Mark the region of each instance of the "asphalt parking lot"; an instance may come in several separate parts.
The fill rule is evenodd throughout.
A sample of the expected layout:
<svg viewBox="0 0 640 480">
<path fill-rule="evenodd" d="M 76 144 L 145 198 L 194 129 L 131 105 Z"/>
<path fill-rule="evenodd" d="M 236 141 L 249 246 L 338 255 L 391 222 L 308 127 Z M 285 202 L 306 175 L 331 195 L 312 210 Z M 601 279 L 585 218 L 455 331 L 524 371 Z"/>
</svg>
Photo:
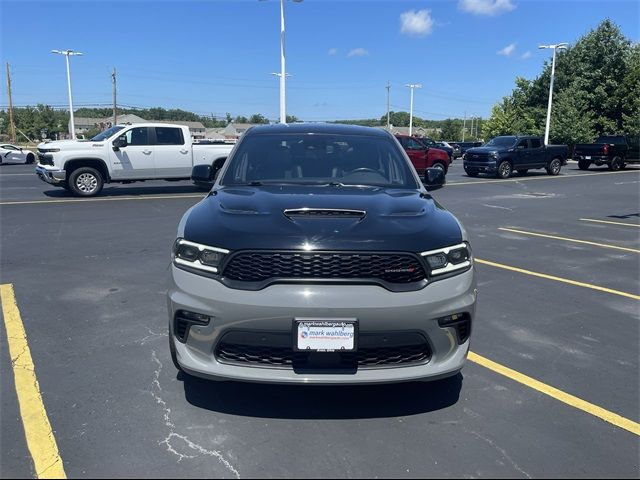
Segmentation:
<svg viewBox="0 0 640 480">
<path fill-rule="evenodd" d="M 362 387 L 301 387 L 219 383 L 181 377 L 171 363 L 167 346 L 165 288 L 171 247 L 180 216 L 203 195 L 186 182 L 107 186 L 98 199 L 79 199 L 37 180 L 32 166 L 4 165 L 0 168 L 1 285 L 12 285 L 45 408 L 67 477 L 463 477 L 605 477 L 638 478 L 640 437 L 640 323 L 640 168 L 611 173 L 604 168 L 582 172 L 571 162 L 558 178 L 535 172 L 506 180 L 466 177 L 457 159 L 447 177 L 448 185 L 433 196 L 461 220 L 469 232 L 478 262 L 479 300 L 470 360 L 460 376 L 433 383 Z M 2 477 L 45 476 L 47 472 L 34 470 L 33 448 L 50 449 L 45 441 L 28 449 L 25 428 L 39 412 L 19 408 L 13 367 L 18 363 L 7 347 L 16 339 L 5 330 L 10 304 L 3 287 L 4 321 L 0 341 L 0 473 Z"/>
</svg>

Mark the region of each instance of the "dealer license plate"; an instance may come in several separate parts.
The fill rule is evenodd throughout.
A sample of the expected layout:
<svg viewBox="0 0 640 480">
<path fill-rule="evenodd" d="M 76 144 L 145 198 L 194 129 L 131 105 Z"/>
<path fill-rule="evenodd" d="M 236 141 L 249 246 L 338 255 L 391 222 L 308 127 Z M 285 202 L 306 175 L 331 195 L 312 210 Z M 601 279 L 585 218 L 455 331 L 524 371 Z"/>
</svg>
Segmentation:
<svg viewBox="0 0 640 480">
<path fill-rule="evenodd" d="M 322 319 L 305 319 L 294 321 L 294 332 L 296 336 L 294 343 L 294 348 L 299 351 L 323 351 L 327 352 L 338 351 L 352 351 L 356 349 L 357 345 L 357 321 L 353 319 L 334 319 L 330 320 Z"/>
</svg>

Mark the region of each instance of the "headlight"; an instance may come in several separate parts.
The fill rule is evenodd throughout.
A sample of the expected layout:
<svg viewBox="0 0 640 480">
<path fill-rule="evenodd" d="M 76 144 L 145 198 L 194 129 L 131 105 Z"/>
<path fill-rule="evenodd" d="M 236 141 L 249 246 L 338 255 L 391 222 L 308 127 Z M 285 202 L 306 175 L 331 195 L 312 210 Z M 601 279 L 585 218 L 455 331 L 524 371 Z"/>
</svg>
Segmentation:
<svg viewBox="0 0 640 480">
<path fill-rule="evenodd" d="M 465 242 L 460 244 L 436 250 L 429 251 L 421 253 L 421 256 L 424 257 L 431 270 L 431 275 L 435 276 L 457 271 L 466 269 L 471 266 L 473 261 L 472 256 L 471 249 L 468 243 Z"/>
<path fill-rule="evenodd" d="M 51 148 L 47 149 L 41 149 L 39 150 L 43 153 L 53 153 L 60 152 L 60 149 L 58 148 Z"/>
<path fill-rule="evenodd" d="M 229 250 L 204 245 L 178 238 L 174 244 L 172 254 L 173 262 L 179 267 L 187 267 L 187 269 L 193 269 L 216 274 L 219 273 L 219 268 L 226 255 L 229 253 Z"/>
</svg>

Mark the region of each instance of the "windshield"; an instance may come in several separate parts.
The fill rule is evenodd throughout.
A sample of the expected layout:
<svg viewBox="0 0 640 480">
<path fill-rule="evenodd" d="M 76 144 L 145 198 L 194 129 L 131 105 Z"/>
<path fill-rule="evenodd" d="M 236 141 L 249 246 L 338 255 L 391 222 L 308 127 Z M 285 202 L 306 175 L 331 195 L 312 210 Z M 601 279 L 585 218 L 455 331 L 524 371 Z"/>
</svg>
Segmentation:
<svg viewBox="0 0 640 480">
<path fill-rule="evenodd" d="M 411 167 L 394 141 L 386 137 L 353 135 L 311 134 L 301 134 L 272 134 L 250 135 L 241 141 L 221 182 L 222 185 L 258 185 L 267 184 L 304 185 L 363 186 L 418 189 Z"/>
<path fill-rule="evenodd" d="M 91 141 L 101 141 L 105 140 L 109 138 L 116 133 L 124 128 L 124 126 L 115 126 L 111 128 L 102 132 L 91 139 Z"/>
<path fill-rule="evenodd" d="M 510 147 L 514 146 L 516 141 L 516 137 L 512 136 L 502 136 L 496 137 L 487 142 L 484 146 L 491 147 Z"/>
</svg>

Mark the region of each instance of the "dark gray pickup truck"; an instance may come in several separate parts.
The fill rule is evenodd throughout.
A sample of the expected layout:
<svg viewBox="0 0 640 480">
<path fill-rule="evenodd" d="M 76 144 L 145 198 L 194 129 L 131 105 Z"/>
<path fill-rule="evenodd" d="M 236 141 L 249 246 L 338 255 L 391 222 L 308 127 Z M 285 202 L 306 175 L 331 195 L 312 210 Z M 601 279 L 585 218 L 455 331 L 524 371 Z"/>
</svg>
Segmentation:
<svg viewBox="0 0 640 480">
<path fill-rule="evenodd" d="M 578 161 L 578 165 L 581 170 L 586 170 L 593 164 L 597 166 L 606 165 L 613 171 L 617 171 L 624 168 L 630 163 L 640 163 L 640 138 L 636 136 L 614 135 L 609 135 L 605 136 L 601 136 L 592 144 L 579 144 L 575 145 L 574 150 L 573 159 Z"/>
<path fill-rule="evenodd" d="M 545 168 L 549 175 L 558 175 L 568 156 L 568 147 L 564 145 L 544 145 L 542 138 L 531 136 L 500 136 L 494 138 L 481 147 L 468 149 L 463 156 L 463 165 L 467 175 L 474 177 L 481 173 L 489 173 L 501 178 L 508 178 L 515 169 L 520 175 L 524 175 L 531 169 L 538 169 Z"/>
</svg>

